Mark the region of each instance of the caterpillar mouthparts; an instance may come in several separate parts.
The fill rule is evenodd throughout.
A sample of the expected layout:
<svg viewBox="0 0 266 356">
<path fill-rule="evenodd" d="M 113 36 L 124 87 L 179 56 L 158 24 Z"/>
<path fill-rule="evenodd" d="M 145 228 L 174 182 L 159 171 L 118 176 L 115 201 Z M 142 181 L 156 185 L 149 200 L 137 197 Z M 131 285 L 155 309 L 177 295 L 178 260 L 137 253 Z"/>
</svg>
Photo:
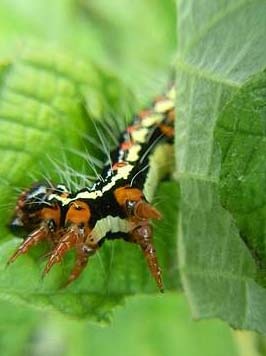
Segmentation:
<svg viewBox="0 0 266 356">
<path fill-rule="evenodd" d="M 104 166 L 101 176 L 91 187 L 86 187 L 76 192 L 69 192 L 63 184 L 53 185 L 47 182 L 35 183 L 28 189 L 21 193 L 18 198 L 13 219 L 10 224 L 10 229 L 14 232 L 25 231 L 28 235 L 18 248 L 8 260 L 8 264 L 13 263 L 19 256 L 28 252 L 32 246 L 36 245 L 45 240 L 51 244 L 51 250 L 43 275 L 47 274 L 54 265 L 61 262 L 65 254 L 71 249 L 75 249 L 76 259 L 72 270 L 65 284 L 69 284 L 79 276 L 86 266 L 90 257 L 99 249 L 104 241 L 109 239 L 120 238 L 137 245 L 141 248 L 149 269 L 160 291 L 163 291 L 162 275 L 153 241 L 153 236 L 151 220 L 161 218 L 161 214 L 150 202 L 159 180 L 170 172 L 169 158 L 172 153 L 174 114 L 175 88 L 171 87 L 165 95 L 157 98 L 149 109 L 142 110 L 121 134 L 118 147 L 110 153 L 111 163 Z"/>
</svg>

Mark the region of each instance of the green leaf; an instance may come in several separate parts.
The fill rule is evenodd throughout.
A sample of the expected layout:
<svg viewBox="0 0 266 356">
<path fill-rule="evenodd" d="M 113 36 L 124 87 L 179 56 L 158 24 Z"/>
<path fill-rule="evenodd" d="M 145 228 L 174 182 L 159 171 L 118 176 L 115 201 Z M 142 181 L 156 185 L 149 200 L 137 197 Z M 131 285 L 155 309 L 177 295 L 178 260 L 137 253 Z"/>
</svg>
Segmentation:
<svg viewBox="0 0 266 356">
<path fill-rule="evenodd" d="M 219 144 L 221 151 L 222 162 L 220 178 L 220 194 L 222 203 L 232 214 L 239 228 L 241 235 L 251 252 L 257 264 L 258 270 L 258 281 L 265 286 L 266 249 L 265 241 L 266 221 L 266 196 L 261 193 L 265 191 L 266 173 L 266 141 L 265 137 L 266 119 L 266 71 L 259 73 L 247 82 L 243 86 L 221 113 L 218 119 L 215 133 L 215 137 Z"/>
<path fill-rule="evenodd" d="M 93 124 L 108 110 L 116 112 L 121 108 L 119 92 L 125 100 L 131 100 L 131 96 L 122 84 L 111 75 L 90 64 L 53 51 L 38 48 L 34 50 L 27 50 L 10 63 L 0 79 L 0 122 L 1 178 L 0 182 L 2 213 L 2 223 L 8 224 L 13 213 L 17 196 L 13 188 L 29 186 L 33 180 L 41 180 L 45 177 L 56 180 L 61 179 L 71 184 L 71 179 L 66 172 L 70 167 L 87 174 L 92 173 L 87 163 L 69 154 L 69 149 L 76 149 L 84 153 L 84 141 L 81 137 L 84 133 L 99 141 Z M 21 257 L 6 269 L 6 262 L 20 241 L 7 234 L 7 230 L 2 227 L 2 237 L 5 236 L 0 247 L 0 298 L 10 299 L 39 308 L 53 309 L 75 317 L 105 321 L 109 320 L 109 313 L 113 306 L 121 303 L 124 296 L 139 293 L 158 293 L 155 283 L 149 273 L 143 257 L 137 246 L 123 241 L 108 241 L 90 261 L 86 270 L 78 280 L 64 290 L 60 288 L 67 277 L 73 264 L 73 254 L 67 255 L 62 265 L 56 265 L 45 279 L 41 281 L 41 275 L 45 262 L 45 258 L 39 258 L 48 252 L 40 247 Z M 162 268 L 166 289 L 176 289 L 179 285 L 177 274 L 176 247 L 172 226 L 176 226 L 177 201 L 169 202 L 164 198 L 174 193 L 178 197 L 179 191 L 176 183 L 164 183 L 158 191 L 158 197 L 164 197 L 157 206 L 167 218 L 155 226 L 155 239 Z M 92 155 L 100 156 L 97 147 L 88 141 L 85 148 Z M 124 121 L 124 116 L 120 111 L 119 117 Z"/>
<path fill-rule="evenodd" d="M 266 24 L 265 19 L 266 3 L 262 1 L 249 1 L 227 2 L 221 0 L 211 1 L 179 1 L 179 47 L 177 63 L 177 78 L 178 88 L 176 138 L 177 173 L 181 186 L 181 209 L 179 244 L 180 271 L 184 287 L 195 318 L 220 317 L 238 328 L 246 328 L 266 332 L 266 292 L 262 285 L 258 283 L 256 262 L 252 252 L 241 238 L 238 231 L 242 229 L 240 221 L 234 215 L 234 208 L 237 204 L 239 210 L 249 209 L 251 201 L 246 191 L 241 193 L 235 192 L 236 185 L 235 174 L 242 162 L 251 160 L 248 154 L 251 141 L 238 140 L 239 134 L 233 125 L 232 114 L 238 118 L 239 128 L 243 124 L 248 133 L 257 128 L 250 120 L 256 118 L 257 102 L 263 101 L 263 90 L 256 91 L 251 85 L 245 87 L 245 82 L 255 74 L 263 81 L 263 70 L 266 66 L 266 50 L 265 45 Z M 248 99 L 246 103 L 249 113 L 244 115 L 241 99 L 245 94 Z M 222 166 L 221 177 L 222 200 L 220 201 L 219 190 L 221 163 L 226 158 L 227 162 Z M 222 123 L 217 135 L 214 140 L 214 129 L 220 123 Z M 259 180 L 253 177 L 256 181 L 253 188 L 258 190 Z M 216 139 L 222 147 L 222 158 L 217 145 Z M 229 132 L 222 135 L 223 123 Z M 250 242 L 255 238 L 250 235 L 245 240 Z M 257 113 L 263 123 L 262 110 Z M 230 211 L 225 210 L 221 205 L 221 201 Z M 230 141 L 235 149 L 229 150 Z M 254 220 L 250 219 L 250 224 L 254 224 Z M 262 238 L 256 235 L 256 241 Z M 235 153 L 242 156 L 236 158 Z"/>
</svg>

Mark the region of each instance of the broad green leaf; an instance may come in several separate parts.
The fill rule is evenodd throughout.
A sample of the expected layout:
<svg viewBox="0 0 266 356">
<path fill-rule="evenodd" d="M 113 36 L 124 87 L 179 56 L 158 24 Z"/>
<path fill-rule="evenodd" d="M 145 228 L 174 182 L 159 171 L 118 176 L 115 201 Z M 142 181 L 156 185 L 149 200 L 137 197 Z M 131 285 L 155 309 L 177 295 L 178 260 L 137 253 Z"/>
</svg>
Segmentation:
<svg viewBox="0 0 266 356">
<path fill-rule="evenodd" d="M 176 138 L 177 173 L 181 186 L 181 214 L 179 228 L 179 248 L 180 270 L 183 284 L 195 318 L 220 317 L 235 327 L 256 330 L 266 332 L 266 290 L 258 283 L 256 262 L 252 252 L 239 235 L 240 223 L 232 213 L 233 204 L 244 209 L 249 207 L 249 198 L 242 195 L 242 200 L 228 197 L 232 193 L 236 198 L 235 186 L 222 191 L 222 202 L 230 202 L 224 208 L 221 204 L 219 193 L 219 176 L 222 161 L 225 157 L 221 156 L 216 139 L 223 147 L 223 155 L 230 140 L 237 138 L 237 127 L 232 137 L 220 134 L 214 139 L 214 131 L 218 118 L 222 122 L 224 117 L 229 128 L 232 127 L 232 112 L 245 127 L 248 115 L 250 120 L 256 113 L 256 100 L 262 101 L 262 91 L 252 91 L 252 86 L 244 88 L 247 80 L 256 73 L 260 79 L 264 75 L 262 71 L 266 66 L 266 49 L 265 45 L 266 23 L 265 19 L 266 5 L 265 1 L 245 1 L 231 2 L 219 0 L 210 2 L 206 0 L 198 1 L 189 0 L 178 2 L 179 24 L 178 31 L 179 47 L 177 62 L 177 82 L 178 88 Z M 227 157 L 227 162 L 231 161 L 231 167 L 225 165 L 222 169 L 222 187 L 227 186 L 234 180 L 236 165 L 241 165 L 241 160 L 249 161 L 248 146 L 250 142 L 237 140 L 234 144 L 239 149 L 231 151 Z M 243 116 L 241 94 L 250 99 L 246 104 L 250 113 Z M 257 128 L 250 122 L 246 127 L 247 132 Z M 241 152 L 241 157 L 233 158 L 234 154 Z M 247 236 L 245 240 L 252 241 L 252 236 Z M 253 189 L 259 185 L 258 180 Z M 256 236 L 257 241 L 262 237 Z"/>
<path fill-rule="evenodd" d="M 266 248 L 265 240 L 266 222 L 266 209 L 265 204 L 266 196 L 262 193 L 265 191 L 266 173 L 266 141 L 265 137 L 266 119 L 266 72 L 261 72 L 249 80 L 234 97 L 221 113 L 217 122 L 216 135 L 215 137 L 218 142 L 221 153 L 222 162 L 220 178 L 220 188 L 221 202 L 232 214 L 239 228 L 241 235 L 251 252 L 258 267 L 258 281 L 265 286 Z"/>
<path fill-rule="evenodd" d="M 155 283 L 151 277 L 141 252 L 137 246 L 121 241 L 107 241 L 96 256 L 90 259 L 87 269 L 78 280 L 65 289 L 60 289 L 68 275 L 73 264 L 73 254 L 67 255 L 62 265 L 56 265 L 43 281 L 41 275 L 45 262 L 45 258 L 39 258 L 46 253 L 47 249 L 35 248 L 31 253 L 21 257 L 6 269 L 5 265 L 9 257 L 20 241 L 11 236 L 3 226 L 7 225 L 14 210 L 17 193 L 14 188 L 28 186 L 35 180 L 40 180 L 44 177 L 73 185 L 68 170 L 74 168 L 79 173 L 92 174 L 88 163 L 69 155 L 70 149 L 99 156 L 99 148 L 88 141 L 86 148 L 82 137 L 84 133 L 99 141 L 94 126 L 99 124 L 99 118 L 109 111 L 116 112 L 121 108 L 118 92 L 127 100 L 131 100 L 131 95 L 127 95 L 128 91 L 112 76 L 87 62 L 85 63 L 54 51 L 38 49 L 25 52 L 8 65 L 0 79 L 0 145 L 2 161 L 0 166 L 1 178 L 0 182 L 2 213 L 2 243 L 0 247 L 0 298 L 9 299 L 40 308 L 54 309 L 66 314 L 82 318 L 108 321 L 110 308 L 121 302 L 124 296 L 139 293 L 158 293 Z M 172 289 L 178 286 L 175 236 L 177 201 L 168 199 L 173 193 L 177 197 L 179 193 L 176 183 L 163 183 L 158 192 L 158 207 L 166 218 L 155 226 L 155 242 L 162 267 L 166 289 Z M 126 120 L 122 112 L 115 119 Z"/>
</svg>

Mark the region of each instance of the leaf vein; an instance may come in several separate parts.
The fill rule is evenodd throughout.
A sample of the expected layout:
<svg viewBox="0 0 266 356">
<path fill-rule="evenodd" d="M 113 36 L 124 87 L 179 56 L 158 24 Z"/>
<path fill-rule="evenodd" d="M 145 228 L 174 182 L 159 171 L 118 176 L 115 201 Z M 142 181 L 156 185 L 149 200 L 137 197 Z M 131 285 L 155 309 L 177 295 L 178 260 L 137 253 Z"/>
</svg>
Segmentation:
<svg viewBox="0 0 266 356">
<path fill-rule="evenodd" d="M 177 66 L 182 70 L 187 73 L 191 75 L 194 75 L 198 77 L 201 77 L 210 81 L 221 84 L 231 87 L 236 88 L 240 88 L 240 85 L 236 82 L 232 80 L 226 79 L 205 69 L 199 68 L 194 65 L 187 63 L 184 61 L 178 58 L 177 62 Z"/>
<path fill-rule="evenodd" d="M 44 128 L 33 125 L 32 123 L 20 121 L 22 120 L 19 118 L 13 117 L 15 116 L 10 117 L 6 116 L 0 116 L 0 125 L 2 121 L 3 122 L 12 123 L 18 126 L 25 127 L 23 128 L 35 130 L 39 132 L 43 135 L 48 134 L 46 133 L 50 130 L 45 127 L 45 131 L 44 132 Z"/>
</svg>

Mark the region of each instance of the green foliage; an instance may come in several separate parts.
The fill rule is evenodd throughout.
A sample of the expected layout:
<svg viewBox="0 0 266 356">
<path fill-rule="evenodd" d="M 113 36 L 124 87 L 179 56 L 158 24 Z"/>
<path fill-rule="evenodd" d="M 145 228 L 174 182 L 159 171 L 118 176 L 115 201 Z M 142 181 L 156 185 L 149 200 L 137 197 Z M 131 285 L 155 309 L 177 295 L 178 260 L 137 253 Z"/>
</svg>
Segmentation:
<svg viewBox="0 0 266 356">
<path fill-rule="evenodd" d="M 70 177 L 71 168 L 80 173 L 90 174 L 94 172 L 84 160 L 68 152 L 74 150 L 89 152 L 92 157 L 101 157 L 98 147 L 92 143 L 84 141 L 82 137 L 84 133 L 99 141 L 95 127 L 102 118 L 116 116 L 114 120 L 123 122 L 132 114 L 132 96 L 124 84 L 106 69 L 101 69 L 89 59 L 84 53 L 77 58 L 69 53 L 62 54 L 62 50 L 34 43 L 31 33 L 30 45 L 25 44 L 19 54 L 9 56 L 8 64 L 4 65 L 0 81 L 0 127 L 1 173 L 0 188 L 2 193 L 0 198 L 4 213 L 1 229 L 4 238 L 1 245 L 0 268 L 0 297 L 36 307 L 57 310 L 65 314 L 81 318 L 92 319 L 105 322 L 109 320 L 109 312 L 115 304 L 120 304 L 124 296 L 139 293 L 158 293 L 157 288 L 149 273 L 141 252 L 137 246 L 128 244 L 122 241 L 110 241 L 103 246 L 97 255 L 90 259 L 88 268 L 77 281 L 64 290 L 60 288 L 69 274 L 74 261 L 71 253 L 65 258 L 63 264 L 54 268 L 44 280 L 40 279 L 46 258 L 39 258 L 47 253 L 45 246 L 33 249 L 30 254 L 21 257 L 6 270 L 6 262 L 13 251 L 21 242 L 8 234 L 6 227 L 13 213 L 17 194 L 14 194 L 14 187 L 27 187 L 34 181 L 39 181 L 46 177 L 56 182 L 62 181 L 73 185 L 74 178 Z M 155 240 L 159 250 L 159 257 L 164 273 L 164 280 L 166 289 L 178 288 L 175 232 L 178 200 L 173 200 L 170 204 L 170 192 L 178 196 L 179 192 L 176 183 L 164 183 L 158 192 L 158 208 L 168 217 L 155 228 Z M 22 8 L 18 7 L 18 12 L 23 11 L 25 17 L 29 22 L 27 1 Z M 51 29 L 58 23 L 53 19 L 60 17 L 55 6 L 55 12 L 51 19 Z M 78 51 L 83 52 L 82 42 L 79 38 L 77 45 Z M 41 20 L 38 29 L 43 32 L 43 24 Z M 27 33 L 27 26 L 20 31 Z M 15 36 L 11 31 L 7 30 L 11 37 Z M 42 9 L 48 15 L 49 9 Z M 80 28 L 75 32 L 78 38 Z M 69 16 L 77 16 L 78 11 Z M 4 4 L 2 10 L 9 6 Z M 18 16 L 13 11 L 12 16 Z"/>
<path fill-rule="evenodd" d="M 177 81 L 178 85 L 176 139 L 177 173 L 181 186 L 181 217 L 179 241 L 178 247 L 182 280 L 195 317 L 202 318 L 217 316 L 227 321 L 236 328 L 246 328 L 266 332 L 266 294 L 263 268 L 265 259 L 265 243 L 264 182 L 265 150 L 264 146 L 265 108 L 265 74 L 262 70 L 266 67 L 266 51 L 265 42 L 266 24 L 265 19 L 266 3 L 262 1 L 245 1 L 235 2 L 213 1 L 179 1 L 179 47 L 177 63 Z"/>
<path fill-rule="evenodd" d="M 221 113 L 217 121 L 216 138 L 220 146 L 222 158 L 222 163 L 220 187 L 220 191 L 222 203 L 233 215 L 239 227 L 240 231 L 258 266 L 258 271 L 263 279 L 266 265 L 266 250 L 265 239 L 266 223 L 265 196 L 261 193 L 265 190 L 266 178 L 265 143 L 266 113 L 265 109 L 266 97 L 266 71 L 260 73 L 248 80 Z"/>
</svg>

